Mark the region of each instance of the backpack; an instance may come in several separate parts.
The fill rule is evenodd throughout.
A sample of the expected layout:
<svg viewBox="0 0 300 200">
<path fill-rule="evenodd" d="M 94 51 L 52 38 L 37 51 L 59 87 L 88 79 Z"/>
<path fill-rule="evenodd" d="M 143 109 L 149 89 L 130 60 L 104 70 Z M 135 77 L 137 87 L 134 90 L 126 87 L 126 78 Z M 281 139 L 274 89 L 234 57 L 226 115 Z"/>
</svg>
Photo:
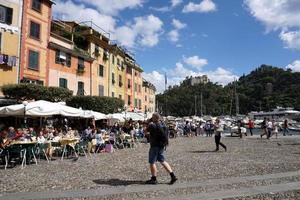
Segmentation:
<svg viewBox="0 0 300 200">
<path fill-rule="evenodd" d="M 160 123 L 159 127 L 156 127 L 160 130 L 156 130 L 161 134 L 159 134 L 159 138 L 161 145 L 166 146 L 170 145 L 169 144 L 169 131 L 167 127 L 164 125 L 166 124 Z"/>
</svg>

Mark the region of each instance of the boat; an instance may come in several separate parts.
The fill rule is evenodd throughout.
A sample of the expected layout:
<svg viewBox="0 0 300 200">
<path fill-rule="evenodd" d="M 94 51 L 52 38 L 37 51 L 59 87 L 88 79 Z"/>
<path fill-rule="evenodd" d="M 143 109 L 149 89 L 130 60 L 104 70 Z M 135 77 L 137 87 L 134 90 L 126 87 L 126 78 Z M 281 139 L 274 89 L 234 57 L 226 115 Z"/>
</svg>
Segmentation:
<svg viewBox="0 0 300 200">
<path fill-rule="evenodd" d="M 262 119 L 266 117 L 266 118 L 277 119 L 291 119 L 293 120 L 300 119 L 300 111 L 294 110 L 295 109 L 290 107 L 286 108 L 278 107 L 277 108 L 269 112 L 262 112 L 264 111 L 259 112 L 253 111 L 248 114 L 250 118 L 254 119 L 254 120 L 258 119 Z"/>
</svg>

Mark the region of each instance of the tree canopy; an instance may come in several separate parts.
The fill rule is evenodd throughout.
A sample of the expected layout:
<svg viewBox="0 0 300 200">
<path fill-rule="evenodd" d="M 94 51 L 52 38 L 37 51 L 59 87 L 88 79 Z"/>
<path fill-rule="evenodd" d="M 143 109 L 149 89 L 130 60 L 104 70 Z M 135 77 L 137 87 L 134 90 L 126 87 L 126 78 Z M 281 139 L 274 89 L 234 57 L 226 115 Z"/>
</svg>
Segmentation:
<svg viewBox="0 0 300 200">
<path fill-rule="evenodd" d="M 237 111 L 235 106 L 238 98 L 239 114 L 246 114 L 252 111 L 268 111 L 278 106 L 285 107 L 293 107 L 300 111 L 300 73 L 276 67 L 265 65 L 261 65 L 260 67 L 252 71 L 250 74 L 241 76 L 236 82 L 232 82 L 225 86 L 222 86 L 215 83 L 199 84 L 191 86 L 187 78 L 178 86 L 169 87 L 164 94 L 158 94 L 157 97 L 158 109 L 164 114 L 178 116 L 201 115 L 201 109 L 203 114 L 219 115 L 226 114 L 235 114 Z M 165 100 L 167 104 L 167 108 L 165 110 Z M 202 97 L 202 109 L 201 108 L 201 95 Z M 234 94 L 236 90 L 237 95 Z"/>
</svg>

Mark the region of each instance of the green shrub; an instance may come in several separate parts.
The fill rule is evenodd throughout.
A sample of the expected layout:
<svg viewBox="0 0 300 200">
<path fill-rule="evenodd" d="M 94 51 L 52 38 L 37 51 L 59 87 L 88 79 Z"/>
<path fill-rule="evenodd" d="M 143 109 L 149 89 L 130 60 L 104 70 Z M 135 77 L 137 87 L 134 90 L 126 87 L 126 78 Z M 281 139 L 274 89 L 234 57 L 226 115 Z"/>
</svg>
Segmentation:
<svg viewBox="0 0 300 200">
<path fill-rule="evenodd" d="M 80 108 L 80 107 L 85 110 L 91 110 L 107 114 L 119 112 L 120 109 L 123 109 L 124 105 L 124 101 L 120 99 L 111 97 L 88 96 L 87 96 L 74 96 L 66 102 L 67 105 L 73 107 Z"/>
<path fill-rule="evenodd" d="M 1 89 L 6 98 L 15 99 L 19 101 L 30 100 L 45 100 L 54 102 L 65 101 L 71 97 L 73 92 L 65 88 L 55 87 L 46 87 L 41 85 L 33 84 L 29 84 L 25 83 L 27 84 L 11 84 L 2 86 Z"/>
</svg>

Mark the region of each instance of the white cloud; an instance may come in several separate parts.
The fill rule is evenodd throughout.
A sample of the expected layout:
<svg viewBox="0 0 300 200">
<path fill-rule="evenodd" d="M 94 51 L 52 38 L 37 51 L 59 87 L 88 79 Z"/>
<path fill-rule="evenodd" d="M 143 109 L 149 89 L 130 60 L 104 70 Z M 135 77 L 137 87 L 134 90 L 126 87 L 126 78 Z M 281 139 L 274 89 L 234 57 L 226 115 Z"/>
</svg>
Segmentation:
<svg viewBox="0 0 300 200">
<path fill-rule="evenodd" d="M 291 27 L 300 27 L 300 0 L 244 0 L 247 7 L 251 13 L 255 18 L 263 23 L 267 27 L 268 31 L 272 30 L 283 29 Z"/>
<path fill-rule="evenodd" d="M 141 45 L 151 47 L 156 45 L 159 41 L 159 35 L 161 34 L 162 30 L 163 22 L 157 17 L 153 15 L 147 15 L 149 16 L 142 17 L 138 17 L 134 19 L 135 23 L 132 27 L 133 29 L 137 34 L 137 39 L 138 41 Z"/>
<path fill-rule="evenodd" d="M 178 30 L 174 29 L 175 30 L 170 30 L 172 31 L 168 32 L 168 39 L 173 42 L 177 42 L 179 39 L 179 34 Z"/>
<path fill-rule="evenodd" d="M 204 66 L 208 64 L 208 63 L 207 59 L 200 58 L 197 56 L 193 56 L 189 57 L 183 57 L 183 61 L 190 66 L 191 66 L 199 70 Z"/>
<path fill-rule="evenodd" d="M 101 0 L 93 0 L 95 1 L 87 0 L 77 0 L 81 3 L 94 6 L 102 13 L 110 15 L 117 15 L 119 11 L 121 11 L 125 9 L 131 9 L 135 8 L 142 7 L 143 3 L 143 0 Z"/>
<path fill-rule="evenodd" d="M 168 86 L 178 85 L 182 81 L 187 77 L 193 76 L 198 76 L 207 75 L 209 79 L 213 82 L 216 82 L 220 84 L 225 85 L 231 82 L 235 79 L 238 79 L 238 76 L 234 74 L 230 71 L 222 67 L 219 67 L 214 70 L 205 71 L 199 70 L 201 71 L 194 71 L 190 69 L 187 68 L 183 63 L 179 62 L 177 62 L 174 68 L 170 68 L 165 70 L 165 72 L 153 71 L 149 73 L 144 72 L 143 76 L 147 80 L 154 84 L 156 88 L 158 93 L 160 93 L 164 91 L 165 79 L 164 74 L 166 71 L 167 75 L 167 80 Z"/>
<path fill-rule="evenodd" d="M 171 0 L 171 7 L 175 7 L 179 5 L 184 1 L 182 0 Z"/>
<path fill-rule="evenodd" d="M 300 31 L 292 31 L 290 32 L 281 32 L 279 38 L 280 36 L 281 40 L 285 43 L 286 48 L 295 49 L 296 49 L 300 50 Z"/>
<path fill-rule="evenodd" d="M 244 2 L 249 11 L 250 11 L 251 15 L 264 24 L 267 32 L 281 30 L 279 37 L 284 43 L 287 48 L 300 49 L 300 29 L 299 31 L 300 25 L 300 0 L 244 0 Z M 296 28 L 296 31 L 291 31 L 291 28 Z"/>
<path fill-rule="evenodd" d="M 211 0 L 204 0 L 198 4 L 191 2 L 190 2 L 186 5 L 184 7 L 182 12 L 184 13 L 197 12 L 203 13 L 208 12 L 212 12 L 217 10 L 215 3 Z"/>
<path fill-rule="evenodd" d="M 123 45 L 127 47 L 132 48 L 138 45 L 146 47 L 152 47 L 158 44 L 159 40 L 159 37 L 163 30 L 162 28 L 163 22 L 157 17 L 153 15 L 138 17 L 134 18 L 134 20 L 130 22 L 130 21 L 125 25 L 117 27 L 115 18 L 109 15 L 103 14 L 101 10 L 91 9 L 93 8 L 88 8 L 83 4 L 75 4 L 73 1 L 69 0 L 64 2 L 59 0 L 54 7 L 54 17 L 64 20 L 69 20 L 79 22 L 92 20 L 96 25 L 100 27 L 107 32 L 111 32 L 111 39 L 119 41 Z M 120 10 L 129 7 L 129 8 L 140 5 L 138 2 L 142 2 L 142 0 L 136 0 L 130 1 L 126 0 L 126 1 L 120 3 L 123 4 L 118 7 L 114 7 Z M 90 3 L 97 4 L 101 1 L 90 2 Z M 108 1 L 101 0 L 105 5 Z M 80 0 L 80 2 L 84 2 L 86 0 Z M 110 3 L 115 4 L 115 0 Z"/>
<path fill-rule="evenodd" d="M 300 60 L 295 60 L 294 62 L 286 66 L 287 69 L 290 69 L 294 72 L 300 72 Z"/>
<path fill-rule="evenodd" d="M 106 31 L 110 31 L 115 29 L 116 22 L 114 18 L 108 15 L 102 14 L 96 10 L 95 9 L 87 8 L 82 4 L 76 4 L 69 0 L 65 2 L 59 1 L 53 6 L 54 12 L 54 17 L 64 20 L 77 21 L 77 22 L 86 21 L 92 21 Z"/>
<path fill-rule="evenodd" d="M 174 29 L 169 32 L 168 33 L 167 35 L 169 40 L 172 42 L 176 42 L 178 41 L 180 36 L 179 31 L 181 29 L 185 28 L 187 25 L 186 24 L 181 22 L 180 20 L 174 19 L 172 20 L 172 24 L 174 27 Z"/>
<path fill-rule="evenodd" d="M 180 20 L 174 19 L 172 21 L 172 25 L 176 28 L 174 29 L 179 29 L 177 30 L 182 29 L 186 27 L 186 24 L 181 22 Z"/>
<path fill-rule="evenodd" d="M 160 12 L 167 12 L 171 11 L 171 8 L 167 6 L 163 6 L 165 7 L 150 7 L 151 10 L 154 10 Z"/>
</svg>

